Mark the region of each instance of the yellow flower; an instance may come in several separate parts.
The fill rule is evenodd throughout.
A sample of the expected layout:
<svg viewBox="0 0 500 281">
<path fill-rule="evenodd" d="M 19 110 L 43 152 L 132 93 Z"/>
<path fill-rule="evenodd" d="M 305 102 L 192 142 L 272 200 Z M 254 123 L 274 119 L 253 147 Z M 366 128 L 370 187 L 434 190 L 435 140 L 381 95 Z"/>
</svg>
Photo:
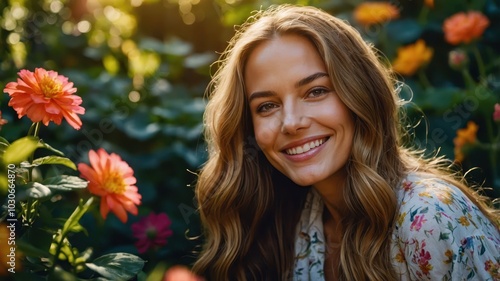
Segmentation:
<svg viewBox="0 0 500 281">
<path fill-rule="evenodd" d="M 399 12 L 397 8 L 391 4 L 387 2 L 366 2 L 357 6 L 355 10 L 353 15 L 355 20 L 360 24 L 368 26 L 374 24 L 380 23 L 394 19 L 399 17 Z"/>
<path fill-rule="evenodd" d="M 462 150 L 463 146 L 469 144 L 473 144 L 476 142 L 476 138 L 478 129 L 478 125 L 472 121 L 469 121 L 466 128 L 457 130 L 457 135 L 453 140 L 455 147 L 454 149 L 455 159 L 456 162 L 462 162 L 464 158 L 463 152 Z"/>
<path fill-rule="evenodd" d="M 402 213 L 400 214 L 398 219 L 397 222 L 398 220 L 398 225 L 401 226 L 404 221 L 405 218 L 407 214 L 405 211 L 404 213 Z"/>
<path fill-rule="evenodd" d="M 468 217 L 463 216 L 459 218 L 458 221 L 461 225 L 465 226 L 469 226 L 470 224 L 468 219 L 466 218 Z"/>
<path fill-rule="evenodd" d="M 403 75 L 410 76 L 414 74 L 420 67 L 426 64 L 431 60 L 433 53 L 433 49 L 426 46 L 425 42 L 421 39 L 415 43 L 399 48 L 397 52 L 397 56 L 393 64 L 393 70 Z"/>
<path fill-rule="evenodd" d="M 444 191 L 437 194 L 437 198 L 443 203 L 447 205 L 450 205 L 453 201 L 453 197 L 450 191 Z"/>
<path fill-rule="evenodd" d="M 453 253 L 449 248 L 447 251 L 446 249 L 445 255 L 448 259 L 443 262 L 446 264 L 450 264 L 453 260 Z"/>
<path fill-rule="evenodd" d="M 401 247 L 396 255 L 395 260 L 400 263 L 404 263 L 406 260 L 405 261 L 405 256 L 403 250 L 402 251 Z"/>
<path fill-rule="evenodd" d="M 429 192 L 424 191 L 424 192 L 419 193 L 419 196 L 423 197 L 432 198 L 432 197 Z"/>
</svg>

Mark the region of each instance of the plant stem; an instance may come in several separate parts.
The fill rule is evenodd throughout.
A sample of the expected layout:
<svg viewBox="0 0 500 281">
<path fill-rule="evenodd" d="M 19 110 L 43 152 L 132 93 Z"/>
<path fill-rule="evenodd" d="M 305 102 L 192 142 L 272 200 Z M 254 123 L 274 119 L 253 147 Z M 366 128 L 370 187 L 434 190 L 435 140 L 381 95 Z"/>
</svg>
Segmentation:
<svg viewBox="0 0 500 281">
<path fill-rule="evenodd" d="M 472 48 L 474 55 L 475 55 L 481 78 L 486 78 L 486 72 L 484 63 L 480 53 L 479 50 L 475 44 L 473 48 Z"/>
<path fill-rule="evenodd" d="M 30 226 L 33 223 L 36 216 L 38 205 L 38 200 L 33 198 L 29 197 L 27 201 L 26 208 L 26 217 L 25 215 L 26 220 L 22 222 Z M 40 126 L 40 122 L 34 122 L 31 126 L 28 132 L 28 136 L 32 136 L 36 138 L 38 137 Z M 32 182 L 33 180 L 33 167 L 29 167 L 28 170 L 28 182 Z M 30 164 L 32 164 L 34 159 L 34 153 L 33 153 L 29 156 L 28 160 Z"/>
<path fill-rule="evenodd" d="M 78 223 L 81 218 L 86 212 L 90 207 L 93 202 L 94 197 L 90 197 L 84 204 L 81 204 L 82 200 L 74 211 L 66 221 L 59 235 L 56 236 L 53 243 L 57 243 L 56 250 L 53 257 L 52 264 L 50 270 L 52 272 L 56 266 L 56 262 L 60 253 L 65 239 L 69 232 L 71 232 L 73 227 L 78 224 Z"/>
<path fill-rule="evenodd" d="M 471 76 L 468 70 L 469 69 L 463 68 L 461 72 L 464 79 L 465 85 L 468 90 L 471 90 L 475 88 L 476 87 L 476 83 Z"/>
<path fill-rule="evenodd" d="M 425 89 L 432 88 L 432 84 L 431 84 L 423 70 L 424 69 L 420 69 L 418 72 L 418 75 L 420 83 L 424 86 Z"/>
</svg>

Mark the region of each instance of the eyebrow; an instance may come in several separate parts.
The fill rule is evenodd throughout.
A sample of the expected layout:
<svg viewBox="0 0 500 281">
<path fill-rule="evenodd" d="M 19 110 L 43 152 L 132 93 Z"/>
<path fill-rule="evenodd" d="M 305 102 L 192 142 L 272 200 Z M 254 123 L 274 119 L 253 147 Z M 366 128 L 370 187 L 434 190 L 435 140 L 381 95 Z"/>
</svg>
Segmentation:
<svg viewBox="0 0 500 281">
<path fill-rule="evenodd" d="M 312 82 L 317 79 L 330 76 L 326 73 L 322 72 L 317 72 L 302 79 L 295 83 L 295 88 L 299 88 L 300 87 L 308 84 Z M 271 91 L 260 91 L 258 92 L 254 92 L 249 95 L 248 102 L 250 103 L 253 99 L 267 97 L 275 96 L 276 94 L 275 92 Z"/>
</svg>

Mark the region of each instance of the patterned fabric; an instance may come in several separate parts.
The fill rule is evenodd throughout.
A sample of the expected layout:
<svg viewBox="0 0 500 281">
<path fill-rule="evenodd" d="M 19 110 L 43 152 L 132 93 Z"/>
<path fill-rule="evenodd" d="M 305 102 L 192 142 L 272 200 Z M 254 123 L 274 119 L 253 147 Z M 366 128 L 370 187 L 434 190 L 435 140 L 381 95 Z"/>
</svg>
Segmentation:
<svg viewBox="0 0 500 281">
<path fill-rule="evenodd" d="M 400 206 L 392 235 L 391 250 L 395 270 L 400 276 L 399 280 L 487 280 L 496 281 L 500 280 L 500 234 L 497 229 L 468 198 L 456 187 L 443 181 L 412 174 L 403 181 L 397 195 Z M 324 258 L 325 248 L 322 219 L 323 204 L 321 196 L 312 188 L 309 193 L 298 225 L 295 246 L 295 254 L 294 281 L 324 281 Z"/>
</svg>

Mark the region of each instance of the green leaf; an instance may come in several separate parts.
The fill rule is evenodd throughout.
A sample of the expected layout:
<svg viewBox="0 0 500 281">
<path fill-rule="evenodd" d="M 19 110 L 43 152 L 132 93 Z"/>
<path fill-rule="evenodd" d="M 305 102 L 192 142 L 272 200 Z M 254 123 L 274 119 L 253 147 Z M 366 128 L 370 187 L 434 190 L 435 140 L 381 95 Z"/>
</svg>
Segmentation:
<svg viewBox="0 0 500 281">
<path fill-rule="evenodd" d="M 26 168 L 35 167 L 48 164 L 50 165 L 57 164 L 63 165 L 70 168 L 74 170 L 76 170 L 76 165 L 68 158 L 57 156 L 45 156 L 47 157 L 38 158 L 34 160 L 32 164 L 26 163 L 27 162 L 21 163 L 21 167 Z"/>
<path fill-rule="evenodd" d="M 54 148 L 48 144 L 43 141 L 44 140 L 40 140 L 41 147 L 42 147 L 62 156 L 64 156 L 64 153 Z"/>
<path fill-rule="evenodd" d="M 0 138 L 0 155 L 2 155 L 5 151 L 6 149 L 9 145 L 9 143 L 5 138 L 1 137 Z"/>
<path fill-rule="evenodd" d="M 78 223 L 73 223 L 68 230 L 68 231 L 76 233 L 80 232 L 84 232 L 87 236 L 88 234 L 88 233 L 86 229 L 80 224 L 77 222 Z"/>
<path fill-rule="evenodd" d="M 128 280 L 136 276 L 142 269 L 144 265 L 145 261 L 138 257 L 134 255 L 126 253 L 113 253 L 111 254 L 107 254 L 95 259 L 93 263 L 86 263 L 87 267 L 92 270 L 98 273 L 105 278 L 109 278 L 113 280 Z"/>
<path fill-rule="evenodd" d="M 38 182 L 31 182 L 25 185 L 27 187 L 26 191 L 26 195 L 29 197 L 38 199 L 41 198 L 49 196 L 53 193 L 52 192 L 50 188 Z"/>
<path fill-rule="evenodd" d="M 36 257 L 41 258 L 46 258 L 51 257 L 51 254 L 45 250 L 38 248 L 34 246 L 30 243 L 22 240 L 18 240 L 17 239 L 16 244 L 19 250 L 26 256 Z"/>
<path fill-rule="evenodd" d="M 72 273 L 66 271 L 60 267 L 58 266 L 57 265 L 54 269 L 54 271 L 48 276 L 48 280 L 59 281 L 79 281 L 80 279 Z"/>
<path fill-rule="evenodd" d="M 65 236 L 68 231 L 74 231 L 78 232 L 80 230 L 85 230 L 79 225 L 79 221 L 84 214 L 85 214 L 92 204 L 94 199 L 94 197 L 90 197 L 84 204 L 82 199 L 80 200 L 79 205 L 64 224 L 62 232 L 62 235 Z"/>
<path fill-rule="evenodd" d="M 37 148 L 42 147 L 42 145 L 37 138 L 29 136 L 25 137 L 19 139 L 15 141 L 10 145 L 6 148 L 3 157 L 3 162 L 7 164 L 18 164 L 27 159 L 32 155 Z"/>
<path fill-rule="evenodd" d="M 422 32 L 422 28 L 415 19 L 403 19 L 402 20 L 398 20 L 390 22 L 387 24 L 386 28 L 388 36 L 391 40 L 391 44 L 397 43 L 402 44 L 407 44 L 413 42 L 419 38 L 420 38 Z"/>
<path fill-rule="evenodd" d="M 42 184 L 52 189 L 69 191 L 69 190 L 86 188 L 88 184 L 88 182 L 76 176 L 61 175 L 59 176 L 51 177 L 46 179 L 42 181 Z"/>
</svg>

